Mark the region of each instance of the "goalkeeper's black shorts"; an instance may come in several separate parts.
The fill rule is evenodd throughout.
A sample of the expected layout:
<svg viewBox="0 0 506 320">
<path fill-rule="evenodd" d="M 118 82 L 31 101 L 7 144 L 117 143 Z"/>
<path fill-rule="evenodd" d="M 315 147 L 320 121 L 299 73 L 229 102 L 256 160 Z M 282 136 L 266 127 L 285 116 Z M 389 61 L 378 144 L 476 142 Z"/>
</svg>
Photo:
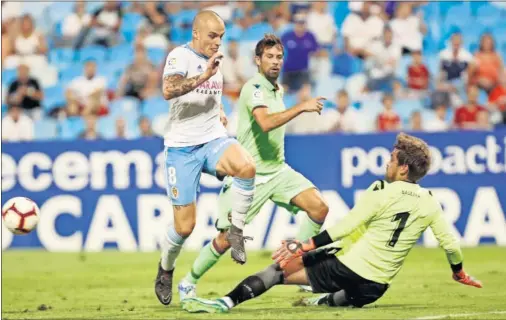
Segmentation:
<svg viewBox="0 0 506 320">
<path fill-rule="evenodd" d="M 357 307 L 361 307 L 374 302 L 382 296 L 388 288 L 388 284 L 381 284 L 366 279 L 360 276 L 341 263 L 334 253 L 332 249 L 322 249 L 303 254 L 303 261 L 310 284 L 314 293 L 333 293 L 344 289 L 346 298 L 350 304 Z"/>
</svg>

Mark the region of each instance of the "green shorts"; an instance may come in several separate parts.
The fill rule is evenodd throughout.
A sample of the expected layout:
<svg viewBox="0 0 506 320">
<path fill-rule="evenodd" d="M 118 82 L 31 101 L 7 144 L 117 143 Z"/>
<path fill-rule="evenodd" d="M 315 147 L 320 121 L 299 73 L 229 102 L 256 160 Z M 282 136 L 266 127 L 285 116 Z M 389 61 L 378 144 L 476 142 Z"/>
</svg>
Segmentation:
<svg viewBox="0 0 506 320">
<path fill-rule="evenodd" d="M 251 207 L 247 214 L 245 222 L 249 224 L 260 211 L 263 205 L 269 200 L 295 214 L 302 209 L 291 203 L 291 200 L 300 193 L 308 189 L 315 188 L 312 182 L 296 171 L 287 165 L 287 167 L 277 174 L 267 182 L 256 185 L 254 197 Z M 215 226 L 219 230 L 227 230 L 230 226 L 230 221 L 232 206 L 232 196 L 230 190 L 233 179 L 228 176 L 221 190 L 218 202 L 219 216 Z"/>
</svg>

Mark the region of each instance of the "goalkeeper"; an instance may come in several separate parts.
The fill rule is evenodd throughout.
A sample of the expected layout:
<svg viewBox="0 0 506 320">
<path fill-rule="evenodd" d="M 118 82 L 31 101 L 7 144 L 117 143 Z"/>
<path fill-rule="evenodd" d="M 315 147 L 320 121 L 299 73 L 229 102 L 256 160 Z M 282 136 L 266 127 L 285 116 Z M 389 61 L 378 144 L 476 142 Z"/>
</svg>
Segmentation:
<svg viewBox="0 0 506 320">
<path fill-rule="evenodd" d="M 238 105 L 239 118 L 238 129 L 238 140 L 253 157 L 256 164 L 256 190 L 252 204 L 246 216 L 246 224 L 250 223 L 267 201 L 271 200 L 294 214 L 301 210 L 307 213 L 308 218 L 305 217 L 296 239 L 305 240 L 319 233 L 328 212 L 328 207 L 320 193 L 312 183 L 285 163 L 284 150 L 285 124 L 304 112 L 321 112 L 323 104 L 322 98 L 311 99 L 286 110 L 283 100 L 283 89 L 278 85 L 277 80 L 283 64 L 284 50 L 280 39 L 273 35 L 267 35 L 256 44 L 255 61 L 258 67 L 258 73 L 243 86 Z M 178 285 L 180 300 L 196 296 L 196 282 L 214 265 L 230 246 L 226 236 L 230 226 L 230 216 L 232 199 L 231 180 L 226 180 L 219 196 L 219 216 L 216 226 L 220 233 L 201 250 L 191 269 Z"/>
<path fill-rule="evenodd" d="M 182 302 L 183 308 L 190 312 L 224 312 L 245 301 L 257 297 L 275 285 L 282 284 L 310 285 L 314 292 L 328 294 L 312 299 L 306 299 L 307 305 L 350 306 L 360 307 L 374 302 L 384 294 L 402 266 L 407 255 L 425 230 L 430 227 L 441 246 L 445 251 L 453 273 L 453 279 L 463 284 L 481 288 L 481 283 L 468 275 L 463 269 L 463 256 L 458 242 L 444 218 L 441 207 L 428 190 L 421 187 L 416 183 L 428 172 L 430 165 L 430 153 L 427 144 L 420 139 L 401 133 L 397 138 L 386 172 L 386 181 L 375 181 L 359 200 L 349 214 L 337 225 L 303 242 L 296 240 L 283 242 L 282 246 L 273 254 L 273 259 L 277 262 L 264 270 L 243 280 L 239 285 L 223 298 L 212 300 L 193 298 Z M 365 226 L 365 230 L 361 238 L 337 258 L 330 249 L 316 249 L 332 243 L 348 235 L 361 226 Z"/>
</svg>

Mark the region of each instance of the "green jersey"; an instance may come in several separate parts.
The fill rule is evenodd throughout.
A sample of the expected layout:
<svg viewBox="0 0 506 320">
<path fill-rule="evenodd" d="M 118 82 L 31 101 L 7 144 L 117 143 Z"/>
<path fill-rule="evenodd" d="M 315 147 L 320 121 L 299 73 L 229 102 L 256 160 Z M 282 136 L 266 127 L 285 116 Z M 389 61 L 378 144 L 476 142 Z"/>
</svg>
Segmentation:
<svg viewBox="0 0 506 320">
<path fill-rule="evenodd" d="M 275 173 L 284 167 L 284 149 L 285 127 L 281 126 L 266 133 L 261 128 L 256 121 L 252 113 L 255 108 L 260 107 L 267 107 L 269 113 L 275 113 L 285 111 L 285 106 L 283 102 L 283 92 L 281 87 L 276 87 L 261 74 L 257 73 L 253 78 L 246 82 L 241 91 L 238 106 L 238 125 L 237 138 L 240 143 L 252 156 L 255 162 L 257 175 L 265 175 Z"/>
<path fill-rule="evenodd" d="M 448 260 L 452 264 L 461 263 L 463 258 L 458 239 L 452 234 L 449 224 L 445 221 L 441 206 L 428 190 L 421 187 L 417 184 L 399 181 L 388 184 L 384 181 L 376 181 L 367 189 L 347 216 L 336 225 L 327 231 L 332 240 L 336 241 L 350 234 L 359 227 L 365 227 L 362 235 L 358 241 L 352 245 L 350 249 L 338 257 L 341 262 L 362 277 L 378 283 L 389 284 L 400 270 L 406 257 L 411 249 L 417 242 L 424 231 L 430 226 L 440 245 L 446 252 Z"/>
</svg>

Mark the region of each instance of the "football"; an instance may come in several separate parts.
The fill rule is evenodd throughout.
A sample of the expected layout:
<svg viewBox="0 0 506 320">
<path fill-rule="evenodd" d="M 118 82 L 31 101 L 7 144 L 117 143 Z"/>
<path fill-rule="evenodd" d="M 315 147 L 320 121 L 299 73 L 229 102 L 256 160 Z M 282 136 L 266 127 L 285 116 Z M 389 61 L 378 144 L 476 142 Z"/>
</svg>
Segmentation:
<svg viewBox="0 0 506 320">
<path fill-rule="evenodd" d="M 5 226 L 13 233 L 19 235 L 26 234 L 32 231 L 36 226 L 39 220 L 40 211 L 36 203 L 29 198 L 21 197 L 16 197 L 7 201 L 2 208 L 2 219 Z"/>
</svg>

